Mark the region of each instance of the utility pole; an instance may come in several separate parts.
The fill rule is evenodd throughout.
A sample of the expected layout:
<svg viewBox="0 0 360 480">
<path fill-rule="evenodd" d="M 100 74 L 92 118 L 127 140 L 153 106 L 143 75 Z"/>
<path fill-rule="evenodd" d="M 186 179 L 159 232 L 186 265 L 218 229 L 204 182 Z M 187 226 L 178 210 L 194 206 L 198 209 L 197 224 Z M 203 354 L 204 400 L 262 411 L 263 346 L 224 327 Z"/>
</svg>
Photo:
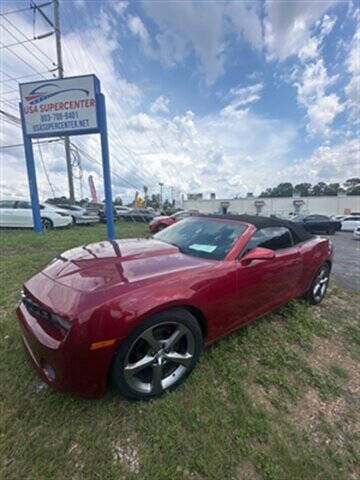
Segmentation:
<svg viewBox="0 0 360 480">
<path fill-rule="evenodd" d="M 64 78 L 64 72 L 62 59 L 61 36 L 60 28 L 59 7 L 59 0 L 54 0 L 54 25 L 56 41 L 57 62 L 58 68 L 58 78 Z M 69 194 L 70 202 L 74 203 L 75 199 L 74 190 L 73 174 L 71 160 L 70 141 L 69 136 L 65 136 L 64 141 L 66 160 L 68 180 L 69 190 Z"/>
<path fill-rule="evenodd" d="M 144 193 L 144 201 L 145 207 L 147 207 L 148 201 L 148 188 L 145 184 L 143 187 Z"/>
<path fill-rule="evenodd" d="M 163 188 L 164 184 L 163 182 L 159 182 L 160 190 L 160 207 L 162 210 L 163 200 Z"/>
</svg>

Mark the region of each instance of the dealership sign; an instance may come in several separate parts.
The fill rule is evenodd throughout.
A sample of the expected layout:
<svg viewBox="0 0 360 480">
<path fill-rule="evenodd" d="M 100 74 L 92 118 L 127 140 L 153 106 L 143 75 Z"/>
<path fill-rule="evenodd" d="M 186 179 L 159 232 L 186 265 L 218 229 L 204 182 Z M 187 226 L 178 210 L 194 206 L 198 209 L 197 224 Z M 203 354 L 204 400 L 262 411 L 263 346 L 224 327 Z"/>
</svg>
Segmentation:
<svg viewBox="0 0 360 480">
<path fill-rule="evenodd" d="M 59 79 L 20 84 L 20 91 L 26 134 L 33 138 L 67 135 L 74 135 L 99 132 L 97 100 L 97 95 L 100 91 L 98 79 L 94 75 L 78 76 Z"/>
<path fill-rule="evenodd" d="M 110 241 L 114 239 L 115 232 L 114 227 L 109 150 L 107 130 L 105 98 L 100 89 L 100 82 L 94 74 L 82 76 L 32 82 L 19 85 L 21 101 L 19 107 L 21 118 L 22 132 L 33 217 L 34 229 L 37 233 L 41 233 L 43 229 L 41 217 L 32 139 L 96 133 L 100 134 L 105 199 L 106 207 L 106 218 L 108 237 Z"/>
</svg>

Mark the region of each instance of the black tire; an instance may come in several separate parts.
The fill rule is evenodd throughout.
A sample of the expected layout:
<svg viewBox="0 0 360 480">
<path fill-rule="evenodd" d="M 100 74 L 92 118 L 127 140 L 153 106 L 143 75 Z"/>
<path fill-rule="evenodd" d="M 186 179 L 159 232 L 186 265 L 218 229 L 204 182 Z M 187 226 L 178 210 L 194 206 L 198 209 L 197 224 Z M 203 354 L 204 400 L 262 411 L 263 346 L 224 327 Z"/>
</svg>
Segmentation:
<svg viewBox="0 0 360 480">
<path fill-rule="evenodd" d="M 312 305 L 318 305 L 322 301 L 325 296 L 327 289 L 329 281 L 330 272 L 330 268 L 328 263 L 324 263 L 318 270 L 306 295 L 307 301 Z"/>
<path fill-rule="evenodd" d="M 198 361 L 203 345 L 202 333 L 198 322 L 195 317 L 186 310 L 181 308 L 175 308 L 152 316 L 139 325 L 120 346 L 114 357 L 111 369 L 111 378 L 116 389 L 125 397 L 138 400 L 154 398 L 179 386 L 191 373 Z"/>
<path fill-rule="evenodd" d="M 332 227 L 333 228 L 329 228 L 327 232 L 328 235 L 334 235 L 336 231 L 336 228 Z"/>
<path fill-rule="evenodd" d="M 52 220 L 46 217 L 42 217 L 41 220 L 43 230 L 49 230 L 53 228 L 53 224 Z"/>
<path fill-rule="evenodd" d="M 72 220 L 74 225 L 76 224 L 76 217 L 72 216 Z"/>
</svg>

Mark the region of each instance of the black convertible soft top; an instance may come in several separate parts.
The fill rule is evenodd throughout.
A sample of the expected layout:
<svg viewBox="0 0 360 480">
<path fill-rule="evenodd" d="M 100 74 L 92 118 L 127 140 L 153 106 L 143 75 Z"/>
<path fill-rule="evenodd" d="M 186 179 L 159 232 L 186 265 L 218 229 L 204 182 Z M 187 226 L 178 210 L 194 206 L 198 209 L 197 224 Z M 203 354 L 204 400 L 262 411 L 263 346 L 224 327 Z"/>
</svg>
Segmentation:
<svg viewBox="0 0 360 480">
<path fill-rule="evenodd" d="M 312 234 L 305 230 L 301 223 L 297 223 L 287 220 L 285 220 L 275 217 L 255 216 L 251 215 L 232 215 L 211 214 L 207 215 L 198 215 L 211 218 L 234 220 L 245 222 L 254 225 L 258 229 L 269 227 L 285 227 L 289 229 L 297 237 L 300 242 L 308 240 L 314 237 Z"/>
</svg>

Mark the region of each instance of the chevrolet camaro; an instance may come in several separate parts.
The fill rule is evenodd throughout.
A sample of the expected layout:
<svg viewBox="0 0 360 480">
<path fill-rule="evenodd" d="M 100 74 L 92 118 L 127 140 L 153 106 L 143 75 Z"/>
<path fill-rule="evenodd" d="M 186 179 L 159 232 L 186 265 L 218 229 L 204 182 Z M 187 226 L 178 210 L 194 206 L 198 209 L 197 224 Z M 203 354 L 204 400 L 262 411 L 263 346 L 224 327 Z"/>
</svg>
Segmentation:
<svg viewBox="0 0 360 480">
<path fill-rule="evenodd" d="M 326 293 L 333 256 L 332 245 L 329 239 L 311 235 L 299 224 L 273 217 L 229 216 L 191 216 L 149 238 L 106 241 L 74 248 L 60 255 L 24 284 L 21 304 L 17 310 L 25 349 L 41 378 L 55 389 L 87 397 L 96 397 L 104 393 L 109 378 L 121 394 L 131 399 L 143 399 L 156 397 L 182 383 L 194 368 L 204 347 L 295 297 L 305 297 L 312 304 L 319 304 Z"/>
</svg>

